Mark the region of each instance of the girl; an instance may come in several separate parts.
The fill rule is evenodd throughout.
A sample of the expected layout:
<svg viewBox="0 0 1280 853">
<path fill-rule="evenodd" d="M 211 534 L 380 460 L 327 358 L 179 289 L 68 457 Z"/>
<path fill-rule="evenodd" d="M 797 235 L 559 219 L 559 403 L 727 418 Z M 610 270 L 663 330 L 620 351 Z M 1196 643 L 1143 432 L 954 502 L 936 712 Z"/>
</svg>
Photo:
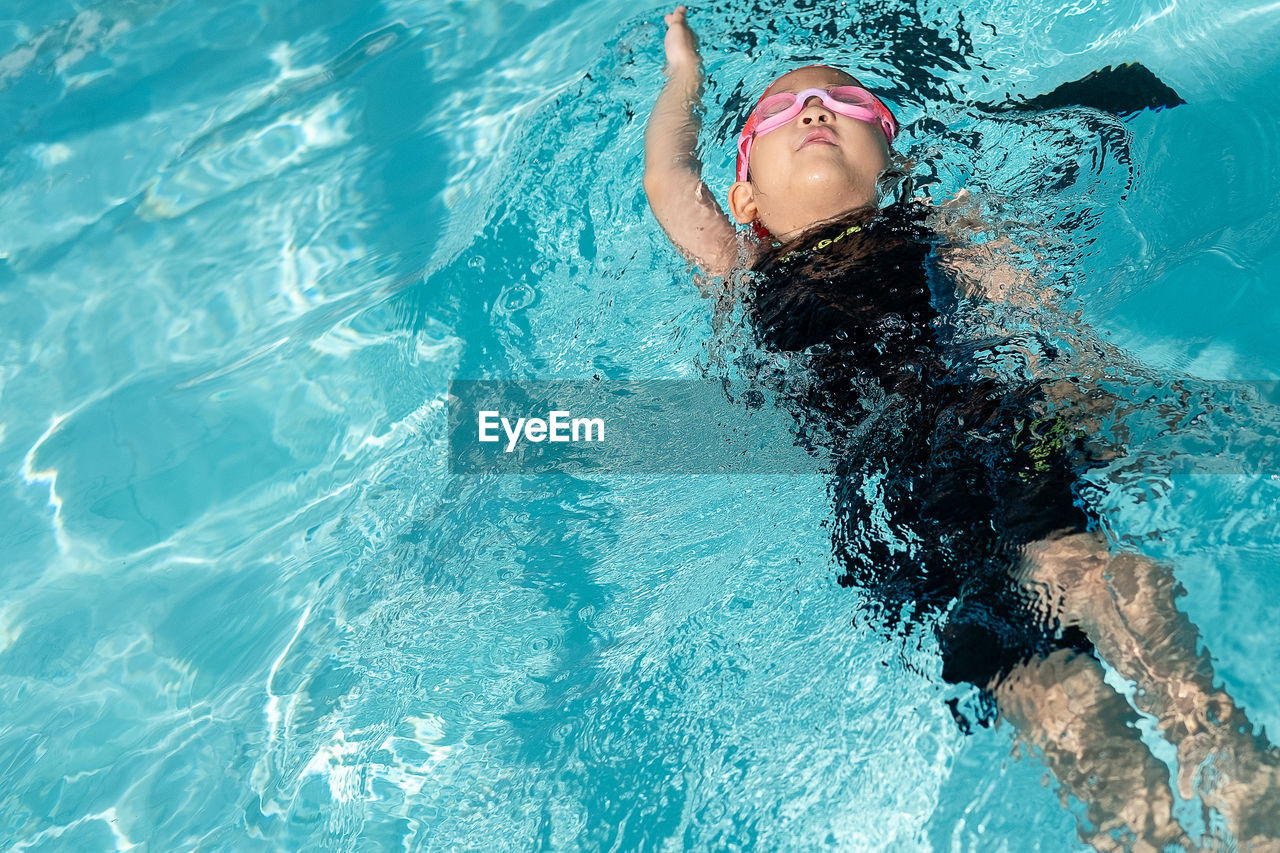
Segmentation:
<svg viewBox="0 0 1280 853">
<path fill-rule="evenodd" d="M 739 137 L 737 173 L 727 197 L 729 215 L 751 233 L 742 237 L 703 183 L 696 153 L 701 62 L 683 5 L 666 16 L 666 80 L 646 129 L 644 187 L 655 216 L 677 248 L 712 278 L 750 271 L 740 295 L 761 347 L 803 359 L 807 378 L 789 394 L 806 431 L 821 434 L 836 459 L 834 552 L 845 570 L 839 581 L 863 589 L 889 623 L 911 613 L 937 624 L 946 680 L 978 685 L 993 712 L 1015 724 L 1022 738 L 1040 749 L 1059 780 L 1088 807 L 1080 837 L 1099 849 L 1157 850 L 1170 843 L 1191 849 L 1191 842 L 1170 813 L 1174 802 L 1168 770 L 1140 741 L 1134 709 L 1104 681 L 1100 657 L 1138 685 L 1137 702 L 1178 750 L 1178 789 L 1185 799 L 1197 793 L 1222 813 L 1242 849 L 1280 850 L 1280 752 L 1265 744 L 1227 694 L 1215 688 L 1209 655 L 1199 645 L 1196 629 L 1174 604 L 1178 588 L 1168 569 L 1136 554 L 1109 552 L 1093 518 L 1075 498 L 1072 465 L 1082 443 L 1061 421 L 1044 417 L 1046 394 L 1037 384 L 1011 387 L 965 374 L 950 356 L 944 320 L 958 280 L 981 281 L 987 298 L 1028 298 L 1031 283 L 1011 267 L 981 269 L 974 250 L 946 244 L 938 235 L 948 211 L 905 197 L 881 211 L 877 203 L 898 125 L 889 109 L 845 71 L 822 65 L 791 70 L 769 85 Z M 1209 758 L 1216 772 L 1199 774 Z"/>
</svg>

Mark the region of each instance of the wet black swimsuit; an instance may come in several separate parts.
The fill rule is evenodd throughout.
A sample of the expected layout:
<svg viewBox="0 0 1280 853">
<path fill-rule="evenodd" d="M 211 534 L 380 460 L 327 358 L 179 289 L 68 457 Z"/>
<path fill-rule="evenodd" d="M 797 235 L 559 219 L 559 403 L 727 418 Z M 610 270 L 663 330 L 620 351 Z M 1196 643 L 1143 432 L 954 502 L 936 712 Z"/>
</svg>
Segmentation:
<svg viewBox="0 0 1280 853">
<path fill-rule="evenodd" d="M 853 216 L 808 235 L 800 252 L 776 250 L 755 265 L 755 282 L 746 299 L 747 312 L 764 349 L 803 354 L 800 381 L 789 384 L 787 393 L 804 437 L 830 451 L 836 462 L 833 550 L 844 571 L 839 582 L 865 590 L 887 622 L 936 616 L 946 681 L 987 686 L 1018 663 L 1059 648 L 1092 649 L 1083 633 L 1046 624 L 1008 570 L 1017 563 L 1017 546 L 1060 532 L 1088 530 L 1091 518 L 1075 498 L 1074 454 L 1080 441 L 1059 422 L 1035 411 L 1041 389 L 976 378 L 952 357 L 939 308 L 955 290 L 932 260 L 937 239 L 922 223 L 923 211 L 899 204 L 873 218 Z"/>
</svg>

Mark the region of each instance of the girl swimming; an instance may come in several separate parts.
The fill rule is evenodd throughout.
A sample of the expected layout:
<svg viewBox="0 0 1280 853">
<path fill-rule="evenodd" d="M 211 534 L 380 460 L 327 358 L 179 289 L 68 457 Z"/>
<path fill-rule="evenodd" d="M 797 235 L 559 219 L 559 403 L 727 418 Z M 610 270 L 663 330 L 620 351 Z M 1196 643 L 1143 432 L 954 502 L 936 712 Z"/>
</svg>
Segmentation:
<svg viewBox="0 0 1280 853">
<path fill-rule="evenodd" d="M 822 438 L 836 462 L 833 544 L 844 584 L 862 589 L 887 621 L 926 618 L 938 633 L 945 680 L 976 684 L 992 713 L 1014 724 L 1023 740 L 1038 748 L 1061 783 L 1087 805 L 1080 836 L 1098 849 L 1157 850 L 1168 844 L 1194 849 L 1174 815 L 1169 769 L 1151 754 L 1137 733 L 1135 709 L 1104 681 L 1101 659 L 1138 685 L 1135 703 L 1177 748 L 1179 794 L 1220 810 L 1241 849 L 1280 850 L 1280 753 L 1255 734 L 1243 711 L 1215 684 L 1211 662 L 1194 625 L 1174 605 L 1179 589 L 1168 568 L 1133 553 L 1111 552 L 1075 491 L 1083 445 L 1079 431 L 1048 413 L 1046 389 L 1035 383 L 1000 384 L 967 371 L 951 357 L 944 318 L 957 297 L 956 281 L 979 282 L 986 298 L 1034 297 L 1032 280 L 1009 265 L 980 267 L 972 250 L 945 236 L 948 207 L 902 196 L 883 210 L 878 205 L 898 126 L 890 109 L 847 72 L 821 64 L 792 70 L 771 83 L 748 117 L 739 138 L 736 179 L 728 190 L 728 216 L 702 181 L 697 146 L 701 61 L 682 6 L 665 18 L 666 80 L 646 129 L 644 187 L 656 218 L 677 248 L 712 278 L 722 278 L 739 297 L 762 349 L 801 358 L 807 378 L 788 393 L 797 418 Z"/>
</svg>

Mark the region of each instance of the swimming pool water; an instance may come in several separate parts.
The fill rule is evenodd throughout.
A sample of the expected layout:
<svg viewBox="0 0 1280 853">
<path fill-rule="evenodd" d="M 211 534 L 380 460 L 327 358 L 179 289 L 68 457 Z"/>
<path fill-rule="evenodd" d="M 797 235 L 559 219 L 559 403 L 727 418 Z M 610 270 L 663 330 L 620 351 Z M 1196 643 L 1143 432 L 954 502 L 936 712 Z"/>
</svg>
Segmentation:
<svg viewBox="0 0 1280 853">
<path fill-rule="evenodd" d="M 245 2 L 218 9 L 190 2 L 66 3 L 6 3 L 0 31 L 0 842 L 14 850 L 734 849 L 1076 850 L 1075 821 L 1034 757 L 1015 757 L 1008 727 L 959 733 L 930 641 L 886 637 L 863 618 L 860 595 L 833 582 L 824 481 L 806 476 L 450 476 L 445 451 L 446 395 L 450 378 L 703 378 L 733 361 L 713 313 L 648 212 L 640 184 L 643 122 L 661 83 L 662 6 L 621 3 Z M 1280 122 L 1275 113 L 1280 13 L 1274 4 L 1167 2 L 818 4 L 794 0 L 779 7 L 721 1 L 692 12 L 707 62 L 705 160 L 709 184 L 724 196 L 740 110 L 786 64 L 821 59 L 854 67 L 901 111 L 904 149 L 939 190 L 982 190 L 1009 217 L 1045 234 L 1044 273 L 1084 323 L 1137 360 L 1107 368 L 1141 400 L 1174 400 L 1185 376 L 1199 419 L 1138 407 L 1126 439 L 1132 455 L 1103 474 L 1094 493 L 1115 539 L 1173 564 L 1221 679 L 1260 725 L 1280 732 L 1277 568 L 1277 372 Z M 992 118 L 970 104 L 1039 92 L 1126 60 L 1144 62 L 1188 103 L 1121 122 L 1077 110 Z M 1188 446 L 1198 459 L 1243 463 L 1235 475 L 1169 461 Z"/>
</svg>

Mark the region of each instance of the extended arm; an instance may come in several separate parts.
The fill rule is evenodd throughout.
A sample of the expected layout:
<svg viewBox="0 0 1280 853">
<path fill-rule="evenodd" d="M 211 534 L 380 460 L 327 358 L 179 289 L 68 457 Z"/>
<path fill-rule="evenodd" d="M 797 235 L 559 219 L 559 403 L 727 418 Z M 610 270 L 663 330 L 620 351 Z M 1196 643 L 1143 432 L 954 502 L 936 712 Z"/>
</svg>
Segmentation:
<svg viewBox="0 0 1280 853">
<path fill-rule="evenodd" d="M 695 155 L 700 124 L 695 112 L 699 102 L 703 78 L 696 40 L 685 19 L 686 9 L 681 6 L 665 17 L 668 28 L 665 39 L 667 81 L 654 106 L 645 132 L 645 163 L 644 188 L 655 217 L 678 249 L 711 276 L 723 276 L 733 268 L 737 260 L 738 242 L 734 228 L 701 178 L 701 164 Z"/>
<path fill-rule="evenodd" d="M 941 262 L 955 275 L 957 285 L 965 296 L 1017 308 L 1052 307 L 1058 298 L 1052 290 L 1040 287 L 1032 273 L 1013 263 L 1020 248 L 1004 236 L 982 243 L 971 242 L 970 235 L 975 232 L 991 230 L 991 226 L 978 217 L 976 199 L 966 190 L 960 190 L 954 197 L 938 205 L 935 211 L 933 225 L 937 232 L 950 240 L 951 244 L 940 251 Z"/>
<path fill-rule="evenodd" d="M 1043 362 L 1033 347 L 1024 353 L 1029 371 L 1041 382 L 1046 396 L 1038 414 L 1054 413 L 1088 436 L 1088 451 L 1097 460 L 1111 459 L 1121 452 L 1126 439 L 1122 416 L 1134 404 L 1107 387 L 1115 369 L 1123 365 L 1126 375 L 1139 376 L 1144 372 L 1128 353 L 1102 339 L 1082 321 L 1078 313 L 1064 314 L 1057 291 L 1040 285 L 1034 272 L 1017 263 L 1020 247 L 1003 235 L 983 243 L 972 242 L 969 235 L 994 229 L 978 215 L 976 199 L 963 189 L 955 197 L 936 206 L 931 226 L 952 244 L 939 251 L 941 263 L 954 275 L 959 293 L 978 302 L 979 313 L 985 315 L 984 324 L 1013 338 L 1004 322 L 1024 323 L 1029 309 L 1042 329 L 1051 332 L 1055 350 L 1068 352 L 1067 360 Z M 1003 308 L 1020 309 L 1008 315 Z"/>
</svg>

